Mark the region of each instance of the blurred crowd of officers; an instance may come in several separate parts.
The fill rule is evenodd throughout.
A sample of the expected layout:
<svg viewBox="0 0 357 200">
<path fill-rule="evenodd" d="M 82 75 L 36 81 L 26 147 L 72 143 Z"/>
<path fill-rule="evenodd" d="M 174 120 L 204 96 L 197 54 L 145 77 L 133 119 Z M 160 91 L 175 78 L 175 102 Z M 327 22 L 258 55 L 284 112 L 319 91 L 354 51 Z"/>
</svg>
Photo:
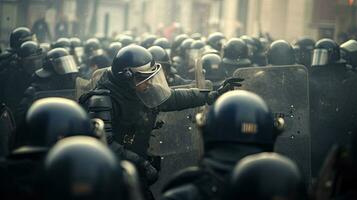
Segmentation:
<svg viewBox="0 0 357 200">
<path fill-rule="evenodd" d="M 128 30 L 114 38 L 91 38 L 84 40 L 75 37 L 69 38 L 62 37 L 51 43 L 38 43 L 32 31 L 24 26 L 11 31 L 9 49 L 3 49 L 0 58 L 0 98 L 1 102 L 0 137 L 0 199 L 154 199 L 150 188 L 159 178 L 161 157 L 147 153 L 151 131 L 165 125 L 155 120 L 159 112 L 177 111 L 208 105 L 207 111 L 197 115 L 196 122 L 203 139 L 204 152 L 198 166 L 187 168 L 170 177 L 164 177 L 168 180 L 159 199 L 178 199 L 245 199 L 256 200 L 275 199 L 356 199 L 357 138 L 353 137 L 349 145 L 335 147 L 324 164 L 333 165 L 333 171 L 321 171 L 322 175 L 313 182 L 305 180 L 296 163 L 289 158 L 274 152 L 274 144 L 284 128 L 284 119 L 275 117 L 263 98 L 253 93 L 238 88 L 245 84 L 243 79 L 232 78 L 237 69 L 252 67 L 302 65 L 307 68 L 331 66 L 343 69 L 354 73 L 357 68 L 357 41 L 350 40 L 341 45 L 330 39 L 322 39 L 316 42 L 310 38 L 302 37 L 292 44 L 283 40 L 270 41 L 265 38 L 258 38 L 245 35 L 238 38 L 228 38 L 218 32 L 205 36 L 198 33 L 177 35 L 172 41 L 151 34 L 135 35 Z M 200 73 L 211 85 L 210 89 L 198 88 Z"/>
</svg>

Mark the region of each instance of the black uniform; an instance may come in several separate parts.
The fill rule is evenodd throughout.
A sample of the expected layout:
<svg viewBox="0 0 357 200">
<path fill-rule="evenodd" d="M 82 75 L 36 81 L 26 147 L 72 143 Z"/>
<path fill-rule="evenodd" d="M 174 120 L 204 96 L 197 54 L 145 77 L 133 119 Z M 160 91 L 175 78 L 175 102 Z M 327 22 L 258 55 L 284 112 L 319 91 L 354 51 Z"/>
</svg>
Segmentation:
<svg viewBox="0 0 357 200">
<path fill-rule="evenodd" d="M 221 199 L 225 195 L 230 174 L 234 167 L 236 162 L 249 155 L 266 151 L 272 151 L 277 134 L 275 133 L 272 114 L 262 99 L 254 94 L 243 91 L 233 91 L 221 96 L 210 110 L 204 120 L 198 120 L 198 123 L 201 128 L 204 142 L 205 151 L 204 156 L 198 167 L 194 167 L 188 168 L 179 173 L 164 187 L 162 199 L 168 200 L 195 199 Z"/>
<path fill-rule="evenodd" d="M 156 127 L 156 117 L 160 111 L 175 111 L 205 105 L 207 102 L 208 96 L 208 92 L 202 92 L 198 89 L 179 89 L 173 90 L 170 98 L 163 104 L 156 108 L 150 109 L 146 107 L 129 87 L 130 87 L 126 81 L 121 81 L 114 78 L 109 68 L 103 75 L 99 81 L 95 90 L 81 97 L 80 102 L 84 104 L 90 112 L 94 112 L 96 108 L 89 107 L 88 103 L 93 99 L 105 96 L 109 96 L 111 101 L 108 106 L 108 109 L 112 109 L 112 111 L 107 111 L 112 113 L 111 119 L 112 123 L 112 130 L 115 141 L 125 146 L 125 148 L 135 152 L 144 158 L 148 158 L 146 151 L 149 145 L 150 132 Z"/>
</svg>

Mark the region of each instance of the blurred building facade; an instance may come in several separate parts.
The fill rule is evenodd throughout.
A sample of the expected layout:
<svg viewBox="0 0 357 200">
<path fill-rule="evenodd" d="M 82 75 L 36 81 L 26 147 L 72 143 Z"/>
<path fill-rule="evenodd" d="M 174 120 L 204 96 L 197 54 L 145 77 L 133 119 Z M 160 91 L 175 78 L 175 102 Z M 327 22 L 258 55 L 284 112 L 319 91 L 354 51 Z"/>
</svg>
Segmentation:
<svg viewBox="0 0 357 200">
<path fill-rule="evenodd" d="M 337 39 L 347 32 L 353 32 L 356 28 L 356 13 L 357 3 L 352 0 L 179 0 L 57 0 L 0 0 L 0 42 L 7 42 L 10 31 L 16 27 L 24 25 L 30 27 L 40 18 L 45 18 L 50 28 L 51 35 L 55 37 L 55 27 L 59 20 L 64 20 L 68 24 L 70 36 L 74 34 L 84 38 L 93 35 L 110 37 L 126 30 L 131 30 L 138 33 L 149 32 L 171 36 L 169 32 L 175 29 L 189 33 L 199 32 L 205 35 L 215 31 L 223 31 L 229 38 L 245 34 L 257 36 L 266 34 L 275 39 L 281 38 L 291 41 L 300 36 L 306 35 L 314 38 L 329 37 Z"/>
</svg>

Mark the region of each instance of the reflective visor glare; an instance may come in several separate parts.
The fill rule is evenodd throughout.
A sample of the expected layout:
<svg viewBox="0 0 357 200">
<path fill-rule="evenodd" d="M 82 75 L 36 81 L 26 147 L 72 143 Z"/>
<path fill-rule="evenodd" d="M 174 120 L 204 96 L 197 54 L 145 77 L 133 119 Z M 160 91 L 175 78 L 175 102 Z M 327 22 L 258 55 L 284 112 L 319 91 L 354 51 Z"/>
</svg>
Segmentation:
<svg viewBox="0 0 357 200">
<path fill-rule="evenodd" d="M 328 64 L 328 51 L 325 49 L 315 49 L 313 54 L 312 65 L 313 66 L 320 66 Z"/>
<path fill-rule="evenodd" d="M 53 63 L 55 71 L 59 74 L 66 74 L 71 73 L 78 72 L 78 69 L 76 65 L 75 61 L 71 55 L 68 55 L 54 60 Z"/>
</svg>

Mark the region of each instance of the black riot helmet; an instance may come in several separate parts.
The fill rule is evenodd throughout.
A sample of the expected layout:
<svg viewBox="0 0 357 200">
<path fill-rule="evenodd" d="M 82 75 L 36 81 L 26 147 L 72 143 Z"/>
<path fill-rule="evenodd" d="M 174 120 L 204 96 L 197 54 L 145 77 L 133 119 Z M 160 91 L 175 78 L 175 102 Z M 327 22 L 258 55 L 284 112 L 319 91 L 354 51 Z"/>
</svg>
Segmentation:
<svg viewBox="0 0 357 200">
<path fill-rule="evenodd" d="M 87 40 L 84 45 L 84 53 L 89 57 L 95 54 L 97 54 L 96 52 L 100 51 L 101 50 L 101 46 L 99 40 L 96 38 L 91 38 Z"/>
<path fill-rule="evenodd" d="M 29 57 L 34 55 L 38 55 L 42 54 L 42 50 L 37 42 L 32 41 L 28 41 L 26 42 L 25 42 L 21 45 L 19 50 L 18 52 L 18 56 L 22 58 L 24 58 Z"/>
<path fill-rule="evenodd" d="M 62 48 L 55 48 L 48 52 L 45 59 L 43 68 L 40 69 L 35 72 L 37 76 L 41 77 L 42 78 L 46 78 L 51 76 L 55 74 L 60 75 L 69 74 L 78 72 L 78 69 L 75 61 L 72 55 L 70 55 L 68 51 L 66 49 Z"/>
<path fill-rule="evenodd" d="M 357 66 L 357 41 L 355 40 L 350 40 L 340 45 L 341 53 L 341 57 L 348 62 L 346 63 L 352 66 L 350 67 L 356 68 Z"/>
<path fill-rule="evenodd" d="M 71 44 L 71 47 L 74 48 L 82 46 L 82 41 L 77 37 L 73 37 L 69 39 Z"/>
<path fill-rule="evenodd" d="M 50 98 L 44 98 L 36 101 L 32 104 L 27 113 L 25 122 L 25 126 L 28 131 L 28 142 L 30 146 L 50 147 L 60 139 L 71 136 L 79 135 L 83 135 L 97 137 L 92 128 L 91 120 L 86 112 L 80 105 L 73 101 L 68 99 L 52 97 Z"/>
<path fill-rule="evenodd" d="M 147 49 L 151 47 L 157 38 L 155 35 L 148 35 L 145 37 L 144 38 L 140 44 L 142 46 Z"/>
<path fill-rule="evenodd" d="M 246 44 L 242 39 L 237 38 L 233 38 L 228 41 L 228 42 L 224 44 L 223 49 L 223 53 L 222 58 L 223 56 L 223 62 L 227 64 L 236 64 L 238 63 L 238 59 L 247 59 L 248 57 L 248 48 Z"/>
<path fill-rule="evenodd" d="M 192 67 L 195 66 L 196 58 L 197 60 L 201 52 L 201 49 L 205 47 L 205 43 L 203 41 L 199 40 L 194 40 L 191 44 L 189 49 L 188 52 L 188 57 L 189 61 L 188 65 Z"/>
<path fill-rule="evenodd" d="M 10 37 L 10 48 L 14 50 L 17 50 L 19 47 L 20 49 L 21 44 L 27 41 L 33 40 L 33 37 L 34 35 L 29 28 L 25 27 L 18 27 L 11 32 Z"/>
<path fill-rule="evenodd" d="M 126 35 L 119 35 L 115 40 L 116 42 L 120 42 L 122 45 L 122 47 L 125 47 L 129 45 L 134 43 L 134 40 L 132 36 Z"/>
<path fill-rule="evenodd" d="M 205 43 L 201 40 L 194 40 L 191 44 L 190 49 L 200 49 L 204 47 L 205 47 Z"/>
<path fill-rule="evenodd" d="M 84 199 L 97 200 L 128 199 L 128 192 L 125 186 L 123 169 L 120 167 L 120 163 L 110 149 L 97 140 L 90 137 L 82 136 L 76 136 L 64 139 L 60 141 L 50 150 L 45 159 L 44 164 L 44 187 L 45 199 L 58 200 L 68 199 L 75 200 L 80 200 Z"/>
<path fill-rule="evenodd" d="M 240 39 L 242 39 L 247 45 L 248 49 L 248 53 L 249 57 L 251 57 L 255 54 L 258 49 L 257 45 L 258 45 L 255 40 L 252 37 L 245 35 L 241 36 Z"/>
<path fill-rule="evenodd" d="M 41 68 L 43 64 L 44 55 L 41 48 L 38 43 L 37 43 L 33 41 L 28 41 L 23 43 L 20 47 L 18 51 L 18 54 L 21 59 L 22 66 L 25 71 L 30 75 L 31 75 L 37 70 Z"/>
<path fill-rule="evenodd" d="M 177 50 L 183 41 L 189 38 L 190 37 L 186 34 L 179 34 L 181 35 L 177 35 L 174 39 L 173 43 L 172 44 L 172 51 L 173 51 Z"/>
<path fill-rule="evenodd" d="M 52 46 L 52 48 L 64 48 L 69 51 L 70 51 L 71 47 L 71 42 L 69 38 L 59 38 Z"/>
<path fill-rule="evenodd" d="M 170 49 L 171 47 L 170 43 L 167 38 L 161 37 L 163 38 L 159 38 L 154 41 L 153 45 L 155 46 L 159 46 L 163 48 L 164 49 Z"/>
<path fill-rule="evenodd" d="M 218 55 L 216 54 L 210 53 L 205 55 L 201 57 L 202 67 L 206 72 L 207 73 L 215 69 L 218 69 L 221 63 L 221 57 Z"/>
<path fill-rule="evenodd" d="M 112 73 L 117 80 L 120 85 L 127 84 L 133 89 L 135 89 L 135 91 L 140 100 L 144 103 L 144 105 L 150 108 L 156 107 L 168 99 L 171 94 L 171 90 L 168 86 L 163 70 L 160 64 L 155 63 L 151 54 L 148 50 L 143 47 L 136 45 L 130 45 L 121 49 L 116 56 L 113 61 L 111 69 Z"/>
<path fill-rule="evenodd" d="M 221 80 L 225 77 L 225 73 L 223 69 L 221 68 L 221 64 L 222 60 L 220 56 L 214 53 L 209 53 L 202 56 L 201 60 L 203 71 L 204 69 L 205 78 L 211 81 L 214 81 Z"/>
<path fill-rule="evenodd" d="M 202 38 L 202 34 L 200 33 L 196 33 L 198 32 L 191 34 L 191 38 L 195 40 L 201 40 Z"/>
<path fill-rule="evenodd" d="M 161 64 L 164 68 L 165 70 L 168 66 L 168 68 L 171 66 L 170 59 L 167 53 L 162 47 L 157 46 L 153 46 L 148 49 L 148 50 L 151 54 L 155 62 L 157 62 Z"/>
<path fill-rule="evenodd" d="M 283 40 L 278 40 L 276 41 L 275 41 L 271 44 L 269 49 L 267 53 L 268 64 L 273 65 L 292 65 L 296 63 L 295 57 L 295 53 L 293 48 L 290 43 L 287 42 Z"/>
<path fill-rule="evenodd" d="M 179 48 L 179 55 L 184 58 L 186 58 L 188 52 L 191 47 L 191 45 L 194 41 L 193 39 L 189 38 L 185 40 L 181 43 L 181 44 Z"/>
<path fill-rule="evenodd" d="M 268 151 L 272 151 L 277 137 L 279 134 L 283 123 L 282 119 L 275 121 L 269 108 L 263 99 L 256 94 L 246 91 L 234 90 L 236 91 L 231 91 L 224 94 L 218 98 L 205 117 L 198 119 L 198 123 L 202 131 L 204 141 L 205 149 L 209 149 L 217 144 L 236 143 L 257 146 L 264 148 Z"/>
<path fill-rule="evenodd" d="M 240 160 L 233 170 L 228 193 L 228 200 L 239 199 L 262 200 L 272 200 L 276 199 L 287 200 L 295 200 L 306 199 L 307 195 L 306 188 L 301 174 L 296 164 L 288 158 L 275 153 L 260 153 L 258 154 L 250 155 Z"/>
<path fill-rule="evenodd" d="M 311 66 L 323 66 L 331 64 L 339 63 L 343 62 L 341 61 L 340 52 L 340 48 L 336 42 L 330 39 L 325 38 L 318 41 L 315 45 L 312 62 Z"/>
<path fill-rule="evenodd" d="M 207 44 L 218 51 L 222 51 L 221 50 L 226 38 L 225 37 L 222 33 L 218 32 L 214 32 L 216 33 L 213 33 L 209 35 L 207 40 Z"/>
<path fill-rule="evenodd" d="M 311 66 L 312 58 L 313 51 L 315 46 L 315 42 L 312 38 L 306 37 L 302 37 L 297 40 L 294 45 L 298 51 L 297 52 L 297 61 L 298 63 L 308 67 Z"/>
<path fill-rule="evenodd" d="M 114 42 L 110 43 L 110 44 L 108 48 L 108 54 L 111 60 L 114 59 L 114 58 L 119 51 L 123 46 L 120 42 Z"/>
</svg>

